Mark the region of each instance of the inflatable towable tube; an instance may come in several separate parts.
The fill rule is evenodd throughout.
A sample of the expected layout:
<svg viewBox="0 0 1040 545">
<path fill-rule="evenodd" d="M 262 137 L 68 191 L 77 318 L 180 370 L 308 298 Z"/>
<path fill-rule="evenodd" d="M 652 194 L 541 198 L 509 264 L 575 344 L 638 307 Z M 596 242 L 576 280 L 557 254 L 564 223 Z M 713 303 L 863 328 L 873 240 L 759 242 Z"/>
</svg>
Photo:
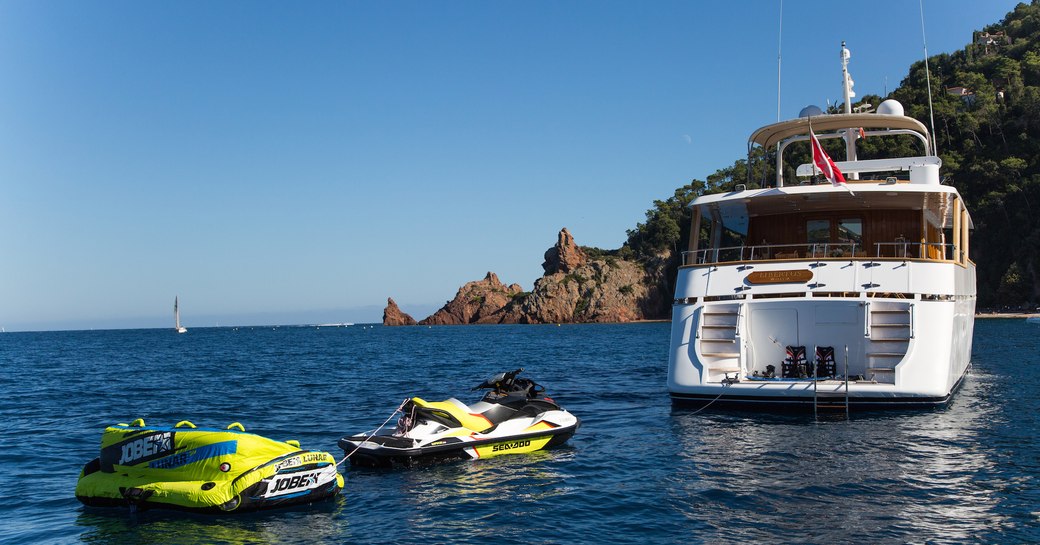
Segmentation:
<svg viewBox="0 0 1040 545">
<path fill-rule="evenodd" d="M 214 513 L 250 511 L 318 501 L 337 495 L 344 483 L 333 456 L 325 452 L 299 449 L 299 443 L 277 441 L 246 432 L 241 424 L 235 423 L 224 429 L 198 428 L 185 420 L 172 427 L 148 427 L 139 419 L 130 424 L 118 424 L 105 429 L 102 436 L 100 456 L 83 466 L 76 488 L 76 496 L 85 505 L 94 507 L 129 506 L 139 509 L 165 508 Z"/>
</svg>

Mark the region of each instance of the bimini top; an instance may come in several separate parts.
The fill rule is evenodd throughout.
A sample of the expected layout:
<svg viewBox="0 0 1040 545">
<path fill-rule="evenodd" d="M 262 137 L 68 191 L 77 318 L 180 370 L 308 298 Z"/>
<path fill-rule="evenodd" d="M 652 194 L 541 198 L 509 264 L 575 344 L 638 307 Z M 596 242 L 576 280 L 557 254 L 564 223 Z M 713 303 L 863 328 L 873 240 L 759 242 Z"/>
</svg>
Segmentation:
<svg viewBox="0 0 1040 545">
<path fill-rule="evenodd" d="M 826 132 L 852 128 L 877 129 L 897 129 L 914 131 L 924 135 L 927 140 L 929 134 L 927 128 L 919 121 L 910 117 L 899 115 L 868 113 L 853 113 L 851 114 L 836 114 L 815 116 L 811 118 L 812 126 L 815 132 Z M 749 149 L 754 143 L 764 147 L 770 147 L 792 136 L 808 135 L 810 118 L 804 117 L 772 124 L 761 128 L 754 132 L 749 139 Z"/>
</svg>

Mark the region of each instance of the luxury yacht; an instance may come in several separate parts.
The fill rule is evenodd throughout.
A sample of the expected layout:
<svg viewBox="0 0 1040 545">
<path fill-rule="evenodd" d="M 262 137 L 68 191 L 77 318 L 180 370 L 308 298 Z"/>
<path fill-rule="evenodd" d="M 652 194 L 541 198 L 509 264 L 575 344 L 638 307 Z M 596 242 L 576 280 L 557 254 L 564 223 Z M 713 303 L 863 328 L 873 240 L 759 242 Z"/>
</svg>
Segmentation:
<svg viewBox="0 0 1040 545">
<path fill-rule="evenodd" d="M 799 118 L 769 125 L 754 132 L 748 141 L 749 158 L 757 145 L 775 156 L 775 179 L 754 190 L 739 184 L 733 192 L 700 196 L 691 205 L 693 217 L 689 247 L 678 272 L 672 318 L 668 388 L 674 404 L 850 410 L 944 405 L 957 389 L 970 363 L 976 294 L 975 264 L 968 258 L 971 219 L 956 188 L 941 183 L 940 163 L 927 127 L 905 114 L 897 101 L 885 100 L 871 113 L 852 113 L 847 48 L 841 52 L 845 77 L 845 113 L 825 115 L 816 107 L 807 107 Z M 865 138 L 910 140 L 919 155 L 857 160 L 857 141 Z M 847 160 L 836 162 L 814 155 L 808 164 L 787 164 L 786 157 L 806 154 L 814 141 L 842 140 Z M 699 244 L 703 227 L 710 233 L 707 244 Z"/>
</svg>

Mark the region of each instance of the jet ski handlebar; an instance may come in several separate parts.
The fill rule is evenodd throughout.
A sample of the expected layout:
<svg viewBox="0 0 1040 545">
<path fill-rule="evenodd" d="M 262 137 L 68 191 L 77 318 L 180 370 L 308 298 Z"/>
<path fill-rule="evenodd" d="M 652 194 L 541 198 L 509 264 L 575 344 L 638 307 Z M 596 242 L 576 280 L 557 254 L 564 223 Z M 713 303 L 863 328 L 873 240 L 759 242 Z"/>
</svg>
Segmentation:
<svg viewBox="0 0 1040 545">
<path fill-rule="evenodd" d="M 520 373 L 524 371 L 524 368 L 520 368 L 513 371 L 507 372 L 501 372 L 485 380 L 485 381 L 471 389 L 473 391 L 483 389 L 502 389 L 503 387 L 511 385 L 516 376 Z"/>
<path fill-rule="evenodd" d="M 507 394 L 513 392 L 528 392 L 529 396 L 533 391 L 536 393 L 540 391 L 540 387 L 533 381 L 529 379 L 516 379 L 517 375 L 524 371 L 524 368 L 520 368 L 513 371 L 499 373 L 486 380 L 472 389 L 473 391 L 484 389 L 493 389 L 496 394 Z"/>
</svg>

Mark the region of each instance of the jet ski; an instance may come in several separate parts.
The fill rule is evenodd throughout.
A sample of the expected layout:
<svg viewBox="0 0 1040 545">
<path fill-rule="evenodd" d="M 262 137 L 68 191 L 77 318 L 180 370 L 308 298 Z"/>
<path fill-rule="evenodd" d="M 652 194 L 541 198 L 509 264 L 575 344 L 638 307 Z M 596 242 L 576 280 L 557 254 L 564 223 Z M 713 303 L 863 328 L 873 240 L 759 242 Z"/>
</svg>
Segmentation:
<svg viewBox="0 0 1040 545">
<path fill-rule="evenodd" d="M 335 460 L 330 453 L 301 449 L 297 441 L 281 442 L 246 432 L 241 423 L 233 423 L 225 429 L 199 428 L 187 420 L 170 427 L 147 427 L 141 418 L 129 424 L 118 424 L 106 428 L 102 435 L 100 455 L 85 465 L 80 474 L 75 494 L 83 504 L 93 507 L 129 506 L 133 510 L 163 508 L 212 513 L 242 512 L 314 502 L 335 496 L 345 483 Z"/>
<path fill-rule="evenodd" d="M 472 390 L 490 390 L 477 402 L 469 406 L 454 398 L 438 402 L 429 402 L 417 397 L 406 400 L 399 409 L 403 414 L 393 431 L 356 434 L 340 439 L 338 445 L 343 449 L 353 466 L 376 467 L 410 466 L 449 460 L 485 458 L 506 454 L 526 453 L 563 444 L 577 431 L 580 421 L 545 394 L 545 389 L 530 379 L 517 377 L 524 368 L 500 373 L 476 386 Z"/>
</svg>

